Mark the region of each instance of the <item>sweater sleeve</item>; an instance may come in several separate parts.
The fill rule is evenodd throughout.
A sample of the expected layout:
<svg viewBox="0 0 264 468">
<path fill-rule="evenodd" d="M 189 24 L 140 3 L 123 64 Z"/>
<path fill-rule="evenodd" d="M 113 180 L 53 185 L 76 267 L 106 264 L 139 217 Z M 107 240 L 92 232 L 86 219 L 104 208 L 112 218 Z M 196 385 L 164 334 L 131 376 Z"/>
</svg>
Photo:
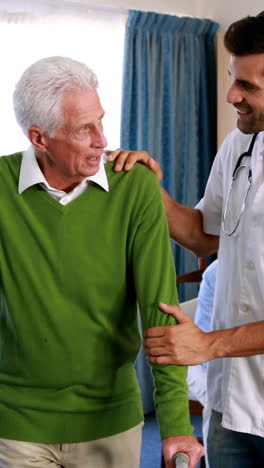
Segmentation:
<svg viewBox="0 0 264 468">
<path fill-rule="evenodd" d="M 137 227 L 133 243 L 132 259 L 137 298 L 141 314 L 143 330 L 155 326 L 175 324 L 175 319 L 161 311 L 158 306 L 159 302 L 164 302 L 170 304 L 178 304 L 178 299 L 176 287 L 176 276 L 169 237 L 167 221 L 164 210 L 159 186 L 152 174 L 145 174 L 142 191 L 138 197 L 139 208 L 135 222 Z M 152 370 L 155 387 L 154 397 L 157 417 L 160 427 L 161 438 L 179 435 L 190 435 L 194 432 L 190 422 L 186 380 L 187 367 L 183 366 L 169 365 L 158 365 L 152 364 Z"/>
</svg>

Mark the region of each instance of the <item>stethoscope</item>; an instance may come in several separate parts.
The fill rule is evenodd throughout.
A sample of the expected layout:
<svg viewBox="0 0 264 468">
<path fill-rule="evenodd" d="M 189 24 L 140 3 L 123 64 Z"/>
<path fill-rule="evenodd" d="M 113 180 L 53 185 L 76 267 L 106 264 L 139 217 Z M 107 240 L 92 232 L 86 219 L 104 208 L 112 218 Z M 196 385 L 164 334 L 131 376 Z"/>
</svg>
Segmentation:
<svg viewBox="0 0 264 468">
<path fill-rule="evenodd" d="M 241 164 L 243 158 L 247 157 L 251 157 L 254 146 L 258 133 L 255 133 L 252 138 L 248 149 L 246 152 L 242 153 L 238 159 L 232 175 L 232 179 L 231 183 L 226 200 L 222 217 L 222 229 L 225 235 L 230 236 L 234 236 L 241 220 L 241 218 L 245 209 L 246 201 L 251 184 L 252 180 L 252 171 L 250 167 L 244 164 Z M 226 225 L 227 213 L 230 208 L 230 204 L 232 191 L 234 187 L 235 182 L 237 179 L 239 174 L 242 169 L 246 169 L 248 173 L 247 181 L 247 185 L 238 218 L 232 229 L 228 229 Z"/>
</svg>

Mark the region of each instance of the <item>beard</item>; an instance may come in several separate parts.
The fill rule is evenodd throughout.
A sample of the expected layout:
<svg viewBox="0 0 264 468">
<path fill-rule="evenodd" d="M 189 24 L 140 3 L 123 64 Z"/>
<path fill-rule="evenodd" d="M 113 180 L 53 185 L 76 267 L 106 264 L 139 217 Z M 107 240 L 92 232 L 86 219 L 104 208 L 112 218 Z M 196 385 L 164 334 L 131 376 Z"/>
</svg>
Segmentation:
<svg viewBox="0 0 264 468">
<path fill-rule="evenodd" d="M 237 126 L 242 133 L 247 134 L 251 134 L 256 133 L 262 131 L 264 131 L 264 113 L 259 113 L 259 115 L 255 115 L 254 110 L 249 118 L 244 120 L 245 119 L 238 119 L 237 122 Z"/>
</svg>

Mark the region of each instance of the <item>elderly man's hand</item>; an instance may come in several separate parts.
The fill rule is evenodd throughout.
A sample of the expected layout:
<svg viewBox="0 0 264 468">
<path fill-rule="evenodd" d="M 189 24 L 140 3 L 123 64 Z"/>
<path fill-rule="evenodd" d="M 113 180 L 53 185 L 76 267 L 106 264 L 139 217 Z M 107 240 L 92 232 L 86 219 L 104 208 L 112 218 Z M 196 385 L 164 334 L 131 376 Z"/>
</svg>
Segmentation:
<svg viewBox="0 0 264 468">
<path fill-rule="evenodd" d="M 169 313 L 174 316 L 178 323 L 177 325 L 161 326 L 150 328 L 144 332 L 144 345 L 149 361 L 156 364 L 197 365 L 212 359 L 210 346 L 212 341 L 210 333 L 206 333 L 197 327 L 188 315 L 184 314 L 180 308 L 175 305 L 169 305 L 160 303 L 159 306 L 164 312 Z"/>
<path fill-rule="evenodd" d="M 114 151 L 105 151 L 108 157 L 106 158 L 110 161 L 116 160 L 115 167 L 115 171 L 119 172 L 119 171 L 123 170 L 128 171 L 132 169 L 136 162 L 139 162 L 145 165 L 155 173 L 159 181 L 162 179 L 162 172 L 159 163 L 152 158 L 147 152 L 143 151 L 129 151 L 118 149 Z"/>
<path fill-rule="evenodd" d="M 169 437 L 162 440 L 163 448 L 163 452 L 166 468 L 176 468 L 172 461 L 174 456 L 177 453 L 182 452 L 186 453 L 189 457 L 190 461 L 189 468 L 195 468 L 198 462 L 205 452 L 203 446 L 199 443 L 195 437 L 191 436 L 177 436 L 173 437 Z"/>
</svg>

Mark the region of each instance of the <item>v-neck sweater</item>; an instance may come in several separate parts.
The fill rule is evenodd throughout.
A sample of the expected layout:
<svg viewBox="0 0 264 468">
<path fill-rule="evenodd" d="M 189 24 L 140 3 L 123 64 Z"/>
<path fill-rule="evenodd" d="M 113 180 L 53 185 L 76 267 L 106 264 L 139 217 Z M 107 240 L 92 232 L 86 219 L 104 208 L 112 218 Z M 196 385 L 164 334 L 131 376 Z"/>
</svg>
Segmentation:
<svg viewBox="0 0 264 468">
<path fill-rule="evenodd" d="M 137 300 L 140 308 L 143 328 L 174 323 L 174 319 L 159 310 L 158 302 L 177 303 L 175 276 L 167 225 L 158 184 L 153 174 L 141 165 L 137 165 L 132 172 L 114 173 L 112 162 L 105 165 L 110 192 L 92 183 L 88 190 L 66 206 L 60 204 L 38 185 L 29 188 L 20 195 L 17 189 L 22 153 L 0 158 L 0 438 L 45 443 L 75 443 L 109 436 L 125 431 L 139 423 L 143 418 L 140 396 L 134 365 L 141 344 L 137 316 Z M 174 435 L 192 434 L 188 411 L 188 400 L 186 390 L 186 368 L 182 366 L 162 366 L 152 365 L 156 391 L 156 408 L 162 438 Z"/>
</svg>

